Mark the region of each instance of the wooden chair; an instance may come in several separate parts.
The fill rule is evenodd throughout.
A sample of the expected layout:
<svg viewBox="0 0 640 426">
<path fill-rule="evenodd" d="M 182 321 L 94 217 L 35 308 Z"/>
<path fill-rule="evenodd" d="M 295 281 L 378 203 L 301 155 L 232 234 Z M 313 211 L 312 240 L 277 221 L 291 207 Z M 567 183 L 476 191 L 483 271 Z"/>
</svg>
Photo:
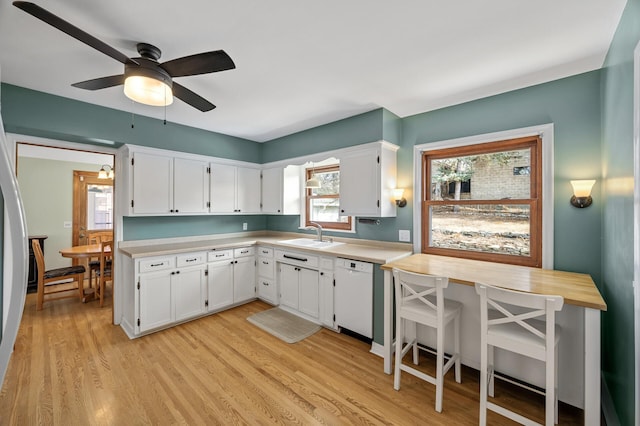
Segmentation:
<svg viewBox="0 0 640 426">
<path fill-rule="evenodd" d="M 88 244 L 99 244 L 105 241 L 113 241 L 113 233 L 112 229 L 107 231 L 87 231 L 86 233 Z M 100 267 L 100 262 L 99 258 L 93 258 L 88 261 L 89 275 L 89 287 L 93 287 L 93 283 L 94 275 L 96 278 L 96 287 L 98 283 L 97 273 Z"/>
<path fill-rule="evenodd" d="M 455 381 L 461 383 L 460 346 L 460 318 L 462 303 L 445 299 L 443 290 L 448 286 L 448 278 L 414 273 L 394 268 L 393 273 L 395 287 L 396 309 L 396 338 L 394 388 L 399 391 L 400 387 L 401 370 L 407 372 L 436 386 L 435 410 L 441 413 L 443 402 L 443 385 L 444 377 L 451 367 L 455 365 Z M 401 361 L 409 350 L 413 348 L 413 363 L 418 366 L 420 348 L 436 355 L 436 377 L 431 376 Z M 436 346 L 435 351 L 419 346 L 417 340 L 417 323 L 436 329 Z M 444 357 L 445 329 L 451 322 L 454 326 L 454 352 L 445 364 Z M 408 337 L 412 338 L 403 348 L 404 340 Z M 411 334 L 406 333 L 408 325 L 412 326 Z"/>
<path fill-rule="evenodd" d="M 99 260 L 99 268 L 96 274 L 97 283 L 96 284 L 96 298 L 99 298 L 100 303 L 100 307 L 103 307 L 106 281 L 112 281 L 113 253 L 113 241 L 106 241 L 101 243 L 101 254 Z"/>
<path fill-rule="evenodd" d="M 36 310 L 42 310 L 44 302 L 66 298 L 77 297 L 82 301 L 83 297 L 83 291 L 85 267 L 81 265 L 60 268 L 49 270 L 45 270 L 45 265 L 43 253 L 38 239 L 32 239 L 32 246 L 36 262 L 38 278 L 37 287 L 37 297 Z M 75 282 L 76 286 L 70 287 Z M 53 295 L 50 297 L 45 298 L 45 296 Z M 70 277 L 73 281 L 69 282 Z"/>
<path fill-rule="evenodd" d="M 545 395 L 545 425 L 550 426 L 557 422 L 557 371 L 558 345 L 561 329 L 555 322 L 555 312 L 561 310 L 563 305 L 563 297 L 557 296 L 532 294 L 508 290 L 485 284 L 476 283 L 475 288 L 480 297 L 481 357 L 480 384 L 480 425 L 486 425 L 487 409 L 496 412 L 521 424 L 539 424 L 494 402 L 487 400 L 487 395 L 494 398 L 494 378 L 502 378 L 494 370 L 494 348 L 500 348 L 545 362 L 545 391 L 541 392 L 525 385 L 525 388 Z M 510 383 L 522 385 L 506 378 Z M 546 321 L 534 320 L 543 317 Z"/>
</svg>

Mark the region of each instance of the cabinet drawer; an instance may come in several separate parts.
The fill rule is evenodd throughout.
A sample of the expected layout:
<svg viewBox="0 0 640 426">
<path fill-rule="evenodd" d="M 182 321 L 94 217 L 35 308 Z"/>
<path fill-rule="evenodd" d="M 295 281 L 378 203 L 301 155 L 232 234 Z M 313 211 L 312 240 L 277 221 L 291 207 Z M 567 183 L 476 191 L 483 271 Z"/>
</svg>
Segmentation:
<svg viewBox="0 0 640 426">
<path fill-rule="evenodd" d="M 318 268 L 318 257 L 302 252 L 292 252 L 286 251 L 276 250 L 276 260 L 280 262 L 314 269 Z"/>
<path fill-rule="evenodd" d="M 255 255 L 255 247 L 242 247 L 244 248 L 240 248 L 234 249 L 234 258 L 253 256 Z"/>
<path fill-rule="evenodd" d="M 274 252 L 273 248 L 269 247 L 258 247 L 258 255 L 262 257 L 266 257 L 271 258 L 273 257 Z"/>
<path fill-rule="evenodd" d="M 333 271 L 334 267 L 333 261 L 334 259 L 333 258 L 329 258 L 321 257 L 320 260 L 320 269 L 324 269 Z"/>
<path fill-rule="evenodd" d="M 262 278 L 274 278 L 275 274 L 275 262 L 273 259 L 262 257 L 260 257 L 258 263 L 258 275 Z"/>
<path fill-rule="evenodd" d="M 208 252 L 207 257 L 207 261 L 209 262 L 227 260 L 231 260 L 233 257 L 233 250 L 213 250 Z"/>
<path fill-rule="evenodd" d="M 177 267 L 192 266 L 202 264 L 206 262 L 207 257 L 205 252 L 200 252 L 196 253 L 192 253 L 180 255 L 176 258 Z"/>
<path fill-rule="evenodd" d="M 154 258 L 142 259 L 138 261 L 138 272 L 143 273 L 168 269 L 175 267 L 175 257 L 164 257 L 162 258 Z"/>
</svg>

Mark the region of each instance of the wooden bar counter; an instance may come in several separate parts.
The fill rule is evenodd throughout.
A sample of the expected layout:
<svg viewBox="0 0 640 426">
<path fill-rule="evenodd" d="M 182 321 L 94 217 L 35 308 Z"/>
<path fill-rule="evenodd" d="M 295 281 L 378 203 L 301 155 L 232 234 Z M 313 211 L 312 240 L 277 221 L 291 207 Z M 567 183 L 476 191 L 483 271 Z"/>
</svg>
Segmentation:
<svg viewBox="0 0 640 426">
<path fill-rule="evenodd" d="M 582 336 L 571 336 L 580 340 L 584 347 L 584 389 L 582 401 L 585 417 L 585 425 L 600 424 L 600 312 L 607 309 L 606 304 L 589 274 L 584 274 L 472 260 L 427 254 L 416 254 L 380 266 L 384 273 L 384 371 L 390 375 L 392 371 L 391 367 L 393 346 L 392 314 L 393 289 L 391 272 L 394 267 L 417 273 L 445 276 L 449 278 L 451 283 L 473 287 L 476 282 L 486 283 L 513 290 L 531 293 L 559 295 L 564 297 L 566 309 L 578 309 L 583 322 L 580 328 Z M 479 360 L 480 346 L 477 350 Z M 470 364 L 475 364 L 475 359 Z"/>
</svg>

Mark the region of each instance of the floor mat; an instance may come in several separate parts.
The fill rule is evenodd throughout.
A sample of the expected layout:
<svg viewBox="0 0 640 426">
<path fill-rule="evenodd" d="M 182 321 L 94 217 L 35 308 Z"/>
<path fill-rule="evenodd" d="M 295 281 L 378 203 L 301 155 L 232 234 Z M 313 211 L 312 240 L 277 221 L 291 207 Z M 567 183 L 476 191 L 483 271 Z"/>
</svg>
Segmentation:
<svg viewBox="0 0 640 426">
<path fill-rule="evenodd" d="M 278 308 L 273 308 L 268 310 L 259 312 L 248 317 L 247 320 L 258 327 L 288 343 L 294 343 L 312 335 L 321 329 L 321 326 Z"/>
</svg>

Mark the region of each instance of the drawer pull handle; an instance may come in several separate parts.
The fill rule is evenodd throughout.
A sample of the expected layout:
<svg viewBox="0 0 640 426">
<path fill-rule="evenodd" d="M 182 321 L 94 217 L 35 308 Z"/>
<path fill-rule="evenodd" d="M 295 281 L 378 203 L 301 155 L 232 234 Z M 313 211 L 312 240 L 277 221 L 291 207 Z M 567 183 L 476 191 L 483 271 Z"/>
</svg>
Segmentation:
<svg viewBox="0 0 640 426">
<path fill-rule="evenodd" d="M 216 254 L 215 257 L 223 257 L 226 255 L 222 254 Z"/>
<path fill-rule="evenodd" d="M 243 250 L 242 249 L 241 254 L 246 254 L 250 252 L 247 250 Z"/>
<path fill-rule="evenodd" d="M 289 259 L 305 262 L 309 260 L 306 258 L 302 258 L 294 256 L 289 256 L 291 255 L 284 254 L 283 257 Z"/>
<path fill-rule="evenodd" d="M 197 258 L 193 258 L 191 259 L 187 259 L 184 261 L 188 262 L 192 262 L 197 261 Z"/>
<path fill-rule="evenodd" d="M 264 284 L 262 285 L 269 286 L 269 283 L 265 282 L 262 283 Z"/>
<path fill-rule="evenodd" d="M 269 262 L 267 261 L 262 261 L 263 264 L 268 265 L 269 265 Z"/>
<path fill-rule="evenodd" d="M 164 265 L 164 263 L 158 263 L 154 264 L 150 264 L 150 267 L 156 267 Z"/>
</svg>

